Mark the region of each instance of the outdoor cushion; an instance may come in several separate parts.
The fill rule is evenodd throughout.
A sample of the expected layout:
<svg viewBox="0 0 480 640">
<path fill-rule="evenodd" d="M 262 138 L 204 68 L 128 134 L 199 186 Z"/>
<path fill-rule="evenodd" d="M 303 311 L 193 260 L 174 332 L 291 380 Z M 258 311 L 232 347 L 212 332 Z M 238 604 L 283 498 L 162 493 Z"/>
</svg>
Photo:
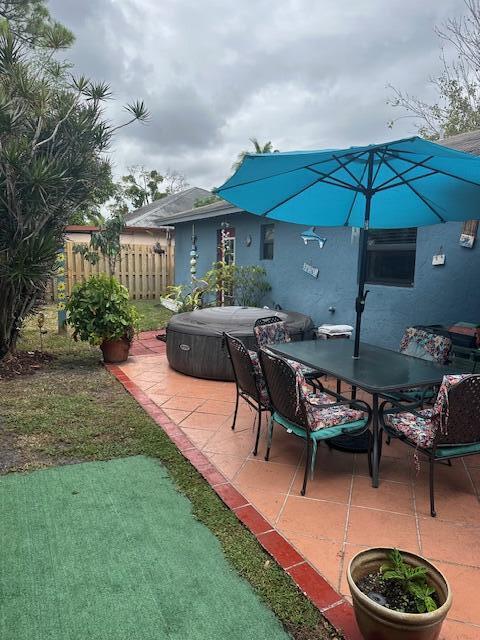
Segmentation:
<svg viewBox="0 0 480 640">
<path fill-rule="evenodd" d="M 360 429 L 365 426 L 367 420 L 363 420 L 333 427 L 325 427 L 325 428 L 310 432 L 310 438 L 314 440 L 323 440 L 333 438 L 343 434 L 347 430 L 353 430 Z M 305 438 L 307 437 L 307 432 L 299 426 L 292 423 L 275 411 L 273 415 L 273 420 L 289 431 L 300 437 Z"/>
<path fill-rule="evenodd" d="M 274 322 L 267 324 L 254 327 L 254 332 L 257 342 L 259 348 L 262 347 L 275 344 L 287 343 L 291 341 L 290 335 L 286 323 L 282 321 Z"/>
<path fill-rule="evenodd" d="M 317 372 L 313 369 L 296 361 L 289 360 L 285 360 L 296 370 L 299 368 L 303 376 L 309 376 Z M 252 361 L 255 371 L 261 374 L 261 370 L 259 361 L 258 352 L 253 350 L 248 350 L 248 352 Z M 308 391 L 312 391 L 310 385 L 307 386 Z"/>
<path fill-rule="evenodd" d="M 269 406 L 270 402 L 266 385 L 265 381 L 260 365 L 257 352 L 252 350 L 248 350 L 249 355 L 253 366 L 256 383 L 260 394 L 260 400 L 263 405 Z"/>
<path fill-rule="evenodd" d="M 432 408 L 419 411 L 419 415 L 407 412 L 403 412 L 394 414 L 387 414 L 385 417 L 386 424 L 395 430 L 399 435 L 402 434 L 421 448 L 428 448 L 432 445 L 438 426 L 438 417 Z"/>
<path fill-rule="evenodd" d="M 406 329 L 400 344 L 400 352 L 415 357 L 444 364 L 448 363 L 452 346 L 451 340 L 447 337 L 428 332 L 418 328 L 410 327 Z"/>
<path fill-rule="evenodd" d="M 351 408 L 347 405 L 327 407 L 318 406 L 324 404 L 332 404 L 336 401 L 326 394 L 310 394 L 304 398 L 308 423 L 311 430 L 316 431 L 322 429 L 364 420 L 368 419 L 366 415 L 363 411 Z M 327 400 L 325 402 L 325 395 Z"/>
</svg>

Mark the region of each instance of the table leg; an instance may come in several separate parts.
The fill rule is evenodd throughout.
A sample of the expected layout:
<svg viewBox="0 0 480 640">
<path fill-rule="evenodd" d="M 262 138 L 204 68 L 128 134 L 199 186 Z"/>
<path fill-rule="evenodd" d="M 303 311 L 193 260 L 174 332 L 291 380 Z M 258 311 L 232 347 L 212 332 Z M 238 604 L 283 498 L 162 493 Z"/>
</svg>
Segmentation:
<svg viewBox="0 0 480 640">
<path fill-rule="evenodd" d="M 356 399 L 357 388 L 356 386 L 352 386 L 351 389 L 351 399 L 354 400 Z"/>
<path fill-rule="evenodd" d="M 339 379 L 337 379 L 336 384 L 336 390 L 337 394 L 341 395 L 341 380 Z"/>
<path fill-rule="evenodd" d="M 378 394 L 372 394 L 372 420 L 373 442 L 372 467 L 372 486 L 376 489 L 379 485 L 379 428 L 378 405 Z"/>
</svg>

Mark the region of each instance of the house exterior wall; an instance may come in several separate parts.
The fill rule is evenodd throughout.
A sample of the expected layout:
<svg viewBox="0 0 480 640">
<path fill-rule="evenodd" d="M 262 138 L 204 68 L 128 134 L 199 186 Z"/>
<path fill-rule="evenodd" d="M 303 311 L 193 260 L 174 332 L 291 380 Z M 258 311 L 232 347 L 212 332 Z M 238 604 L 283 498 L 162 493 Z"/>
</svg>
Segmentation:
<svg viewBox="0 0 480 640">
<path fill-rule="evenodd" d="M 236 229 L 236 264 L 260 264 L 265 266 L 272 289 L 265 304 L 280 304 L 283 309 L 291 309 L 310 314 L 316 323 L 354 324 L 355 317 L 354 306 L 357 285 L 358 237 L 352 237 L 352 228 L 317 228 L 315 232 L 328 239 L 323 249 L 313 242 L 305 245 L 300 236 L 305 226 L 279 222 L 275 223 L 274 260 L 260 260 L 260 226 L 265 220 L 247 213 L 195 221 L 198 252 L 197 276 L 201 276 L 216 258 L 216 232 L 223 219 Z M 418 229 L 414 287 L 409 288 L 368 284 L 369 293 L 362 323 L 362 337 L 366 342 L 397 349 L 405 327 L 414 324 L 452 324 L 457 321 L 480 322 L 480 295 L 478 291 L 478 279 L 480 275 L 480 240 L 471 250 L 459 246 L 462 223 L 448 223 Z M 176 224 L 175 278 L 177 283 L 187 283 L 190 279 L 189 267 L 192 223 Z M 433 255 L 441 251 L 446 255 L 446 265 L 434 267 L 431 263 Z M 319 269 L 318 280 L 304 273 L 302 267 L 305 262 Z M 248 248 L 245 241 L 250 234 L 253 242 Z M 331 306 L 335 308 L 335 313 L 328 312 Z"/>
</svg>

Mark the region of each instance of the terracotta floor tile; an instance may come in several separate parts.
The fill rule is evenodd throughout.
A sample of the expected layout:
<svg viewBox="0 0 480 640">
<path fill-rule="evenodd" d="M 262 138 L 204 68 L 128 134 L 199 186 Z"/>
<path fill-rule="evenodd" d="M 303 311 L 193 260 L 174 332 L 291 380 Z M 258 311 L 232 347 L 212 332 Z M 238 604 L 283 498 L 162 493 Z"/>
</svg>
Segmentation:
<svg viewBox="0 0 480 640">
<path fill-rule="evenodd" d="M 393 546 L 418 553 L 419 552 L 415 517 L 411 516 L 357 507 L 351 507 L 347 535 L 347 543 L 369 546 Z"/>
<path fill-rule="evenodd" d="M 196 429 L 184 428 L 182 425 L 182 430 L 198 448 L 202 449 L 204 447 L 215 432 L 216 431 L 204 429 Z"/>
<path fill-rule="evenodd" d="M 239 490 L 260 513 L 274 526 L 277 521 L 278 517 L 285 503 L 286 496 L 282 494 L 249 487 L 245 487 L 241 489 L 237 487 Z M 235 486 L 235 480 L 231 483 Z"/>
<path fill-rule="evenodd" d="M 238 518 L 249 528 L 251 532 L 257 535 L 261 534 L 267 531 L 271 530 L 271 525 L 253 505 L 246 505 L 234 510 Z"/>
<path fill-rule="evenodd" d="M 212 439 L 209 441 L 207 450 L 214 453 L 220 453 L 227 454 L 239 457 L 248 457 L 254 446 L 254 434 L 250 430 L 239 432 L 220 428 Z"/>
<path fill-rule="evenodd" d="M 402 459 L 389 457 L 383 454 L 380 465 L 380 481 L 384 480 L 407 483 L 411 481 L 414 472 L 413 457 L 406 457 Z M 368 462 L 366 456 L 357 453 L 355 463 L 355 475 L 359 475 L 369 477 Z M 412 453 L 405 447 L 407 454 Z"/>
<path fill-rule="evenodd" d="M 351 504 L 356 506 L 367 507 L 411 515 L 415 514 L 414 508 L 413 491 L 411 484 L 406 484 L 381 480 L 378 488 L 373 488 L 370 477 L 356 476 L 353 483 L 352 500 Z"/>
<path fill-rule="evenodd" d="M 260 460 L 248 460 L 235 478 L 235 485 L 241 489 L 245 487 L 250 487 L 282 493 L 287 493 L 295 473 L 295 467 L 291 465 L 286 465 Z"/>
<path fill-rule="evenodd" d="M 480 608 L 478 604 L 478 595 L 480 592 L 480 569 L 438 562 L 434 563 L 445 575 L 450 585 L 453 596 L 453 603 L 450 611 L 448 617 L 455 620 L 480 625 Z"/>
<path fill-rule="evenodd" d="M 342 551 L 343 545 L 341 541 L 334 541 L 311 537 L 302 536 L 297 534 L 291 534 L 287 537 L 293 545 L 317 570 L 330 584 L 334 589 L 338 590 L 340 563 L 343 552 Z"/>
<path fill-rule="evenodd" d="M 174 423 L 179 424 L 186 418 L 190 415 L 190 411 L 184 411 L 176 409 L 169 408 L 164 405 L 161 406 L 162 409 Z"/>
<path fill-rule="evenodd" d="M 435 492 L 435 507 L 437 515 L 436 520 L 442 520 L 480 527 L 480 504 L 477 497 L 472 493 L 458 492 L 444 488 L 436 487 Z M 430 506 L 429 489 L 426 483 L 415 488 L 417 511 L 419 515 L 426 517 L 430 516 Z"/>
<path fill-rule="evenodd" d="M 170 398 L 164 405 L 165 408 L 182 410 L 183 411 L 191 412 L 197 409 L 199 405 L 201 405 L 203 401 L 201 399 L 182 396 L 177 395 Z"/>
<path fill-rule="evenodd" d="M 478 455 L 466 456 L 466 457 L 462 459 L 465 461 L 465 465 L 468 467 L 480 467 L 480 454 L 476 454 Z"/>
<path fill-rule="evenodd" d="M 480 567 L 480 533 L 479 528 L 441 521 L 437 518 L 426 517 L 419 519 L 423 555 L 434 560 L 444 561 Z"/>
<path fill-rule="evenodd" d="M 286 568 L 304 561 L 303 557 L 299 554 L 285 538 L 275 531 L 270 531 L 258 537 L 259 541 L 264 547 L 275 559 L 282 567 Z"/>
<path fill-rule="evenodd" d="M 289 496 L 278 522 L 278 529 L 288 534 L 299 534 L 339 541 L 343 541 L 347 510 L 346 505 L 294 496 Z"/>
<path fill-rule="evenodd" d="M 212 462 L 226 477 L 230 479 L 234 478 L 237 473 L 245 462 L 245 457 L 238 457 L 220 453 L 209 453 L 208 456 Z"/>
<path fill-rule="evenodd" d="M 332 588 L 326 580 L 321 576 L 307 563 L 302 563 L 287 570 L 302 591 L 307 594 L 316 606 L 321 609 L 328 607 L 339 600 L 339 596 Z"/>
<path fill-rule="evenodd" d="M 155 383 L 163 382 L 168 374 L 164 371 L 150 370 L 150 369 L 142 372 L 135 376 L 135 381 L 145 381 Z"/>
<path fill-rule="evenodd" d="M 225 420 L 225 416 L 215 414 L 199 413 L 198 411 L 194 411 L 183 421 L 182 428 L 184 427 L 198 429 L 211 429 L 215 430 L 219 428 Z"/>
<path fill-rule="evenodd" d="M 167 395 L 162 394 L 154 393 L 147 392 L 147 394 L 152 401 L 159 406 L 163 405 L 166 402 L 172 397 Z"/>
<path fill-rule="evenodd" d="M 245 505 L 249 503 L 248 499 L 235 489 L 232 485 L 228 483 L 222 484 L 217 484 L 213 487 L 215 491 L 221 498 L 231 509 L 235 509 Z"/>
<path fill-rule="evenodd" d="M 313 478 L 309 475 L 306 491 L 306 497 L 309 498 L 336 502 L 347 503 L 349 498 L 352 479 L 352 472 L 346 472 L 336 468 L 332 465 L 322 465 L 321 461 L 316 465 Z M 305 461 L 303 460 L 297 471 L 291 491 L 292 495 L 300 496 L 300 494 L 303 483 L 305 468 Z"/>
<path fill-rule="evenodd" d="M 438 640 L 480 640 L 480 627 L 454 621 L 447 619 L 444 623 Z"/>
<path fill-rule="evenodd" d="M 235 406 L 234 402 L 228 402 L 217 400 L 208 399 L 204 402 L 198 407 L 198 411 L 204 413 L 217 414 L 225 416 L 229 416 L 233 414 Z"/>
</svg>

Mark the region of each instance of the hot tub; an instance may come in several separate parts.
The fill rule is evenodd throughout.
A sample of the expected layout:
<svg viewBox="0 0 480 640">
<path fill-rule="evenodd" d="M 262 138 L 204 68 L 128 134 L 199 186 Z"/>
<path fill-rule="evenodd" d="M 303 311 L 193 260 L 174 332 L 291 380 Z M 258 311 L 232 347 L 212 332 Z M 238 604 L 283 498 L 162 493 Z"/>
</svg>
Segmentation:
<svg viewBox="0 0 480 640">
<path fill-rule="evenodd" d="M 254 322 L 259 318 L 276 315 L 286 322 L 290 334 L 293 340 L 312 339 L 314 326 L 311 317 L 300 313 L 288 311 L 277 311 L 253 307 L 229 306 L 231 307 L 212 307 L 174 315 L 168 323 L 166 334 L 167 356 L 170 366 L 181 373 L 201 378 L 233 381 L 233 374 L 226 348 L 223 344 L 223 332 L 227 332 L 241 339 L 247 348 L 254 349 L 256 345 L 253 333 Z"/>
</svg>

